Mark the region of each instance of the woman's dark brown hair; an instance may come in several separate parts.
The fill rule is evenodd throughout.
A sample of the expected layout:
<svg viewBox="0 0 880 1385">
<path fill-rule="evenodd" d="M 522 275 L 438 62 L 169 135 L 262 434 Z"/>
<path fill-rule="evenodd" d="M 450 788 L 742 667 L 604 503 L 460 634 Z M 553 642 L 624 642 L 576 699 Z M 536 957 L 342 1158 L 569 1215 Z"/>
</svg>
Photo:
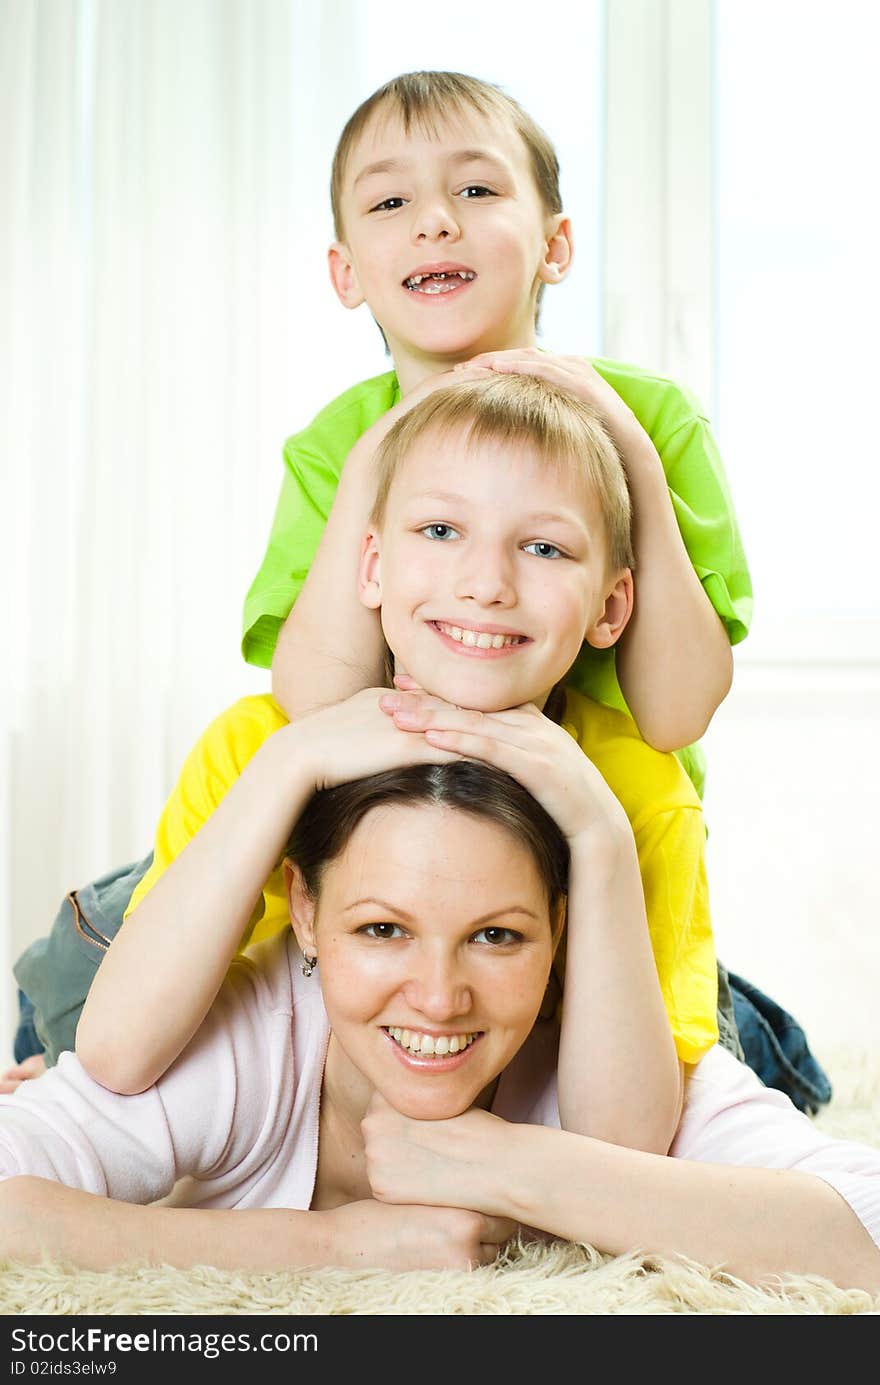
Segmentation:
<svg viewBox="0 0 880 1385">
<path fill-rule="evenodd" d="M 309 895 L 317 900 L 324 868 L 341 854 L 361 820 L 375 807 L 390 805 L 436 805 L 457 809 L 501 827 L 530 852 L 546 890 L 551 910 L 567 891 L 569 856 L 567 840 L 554 820 L 518 781 L 496 768 L 474 761 L 464 760 L 431 765 L 419 764 L 397 768 L 316 792 L 306 806 L 290 836 L 286 853 L 298 866 Z"/>
</svg>

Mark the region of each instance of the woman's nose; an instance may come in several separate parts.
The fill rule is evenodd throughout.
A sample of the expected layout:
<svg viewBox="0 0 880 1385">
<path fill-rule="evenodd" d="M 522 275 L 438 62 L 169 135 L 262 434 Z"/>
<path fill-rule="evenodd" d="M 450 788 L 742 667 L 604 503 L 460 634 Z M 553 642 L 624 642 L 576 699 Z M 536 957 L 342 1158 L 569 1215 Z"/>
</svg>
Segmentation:
<svg viewBox="0 0 880 1385">
<path fill-rule="evenodd" d="M 435 1024 L 440 1024 L 466 1015 L 471 1007 L 471 992 L 459 963 L 451 957 L 425 957 L 404 986 L 404 996 L 414 1018 L 418 1015 Z"/>
</svg>

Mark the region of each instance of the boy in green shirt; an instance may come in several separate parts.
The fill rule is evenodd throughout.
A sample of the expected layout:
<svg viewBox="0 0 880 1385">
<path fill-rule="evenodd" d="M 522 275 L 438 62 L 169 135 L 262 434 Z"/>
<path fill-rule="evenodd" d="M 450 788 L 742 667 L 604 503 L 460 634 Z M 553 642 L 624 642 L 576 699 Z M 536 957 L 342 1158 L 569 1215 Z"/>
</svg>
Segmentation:
<svg viewBox="0 0 880 1385">
<path fill-rule="evenodd" d="M 594 699 L 631 712 L 646 740 L 658 749 L 678 751 L 699 791 L 704 771 L 697 741 L 730 686 L 731 646 L 746 635 L 751 612 L 751 586 L 733 506 L 714 438 L 692 397 L 668 380 L 621 363 L 555 356 L 534 349 L 541 294 L 565 278 L 572 260 L 571 228 L 561 208 L 556 156 L 546 136 L 509 96 L 482 81 L 456 73 L 411 73 L 389 82 L 360 106 L 341 133 L 330 189 L 337 239 L 328 252 L 331 280 L 341 302 L 352 310 L 366 303 L 379 325 L 396 369 L 345 391 L 285 445 L 285 475 L 267 551 L 245 602 L 243 651 L 248 662 L 272 668 L 273 694 L 291 717 L 380 680 L 382 647 L 377 628 L 353 597 L 352 573 L 371 497 L 370 459 L 378 442 L 397 417 L 456 368 L 535 373 L 583 398 L 601 414 L 625 462 L 634 507 L 639 606 L 617 652 L 584 650 L 574 675 L 575 687 Z"/>
</svg>

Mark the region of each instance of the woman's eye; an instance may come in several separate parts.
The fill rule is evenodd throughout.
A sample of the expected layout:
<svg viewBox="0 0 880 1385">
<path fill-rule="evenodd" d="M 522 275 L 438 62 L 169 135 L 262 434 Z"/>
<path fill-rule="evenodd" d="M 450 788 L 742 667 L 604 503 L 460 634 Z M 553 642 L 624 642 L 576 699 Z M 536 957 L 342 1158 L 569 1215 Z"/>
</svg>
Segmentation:
<svg viewBox="0 0 880 1385">
<path fill-rule="evenodd" d="M 482 929 L 474 935 L 474 940 L 496 947 L 515 943 L 521 940 L 522 935 L 514 930 L 502 927 L 495 926 Z"/>
<path fill-rule="evenodd" d="M 483 185 L 469 185 L 460 191 L 459 196 L 469 200 L 470 199 L 488 197 L 492 197 L 497 195 L 489 188 Z"/>
<path fill-rule="evenodd" d="M 394 210 L 404 205 L 404 198 L 394 196 L 384 199 L 369 209 L 375 211 Z"/>
<path fill-rule="evenodd" d="M 450 524 L 439 522 L 424 526 L 420 532 L 430 539 L 440 541 L 446 541 L 459 536 L 457 531 Z"/>
<path fill-rule="evenodd" d="M 542 541 L 534 541 L 523 546 L 526 551 L 532 553 L 540 557 L 550 559 L 561 558 L 563 555 L 561 550 L 556 546 L 548 542 Z"/>
<path fill-rule="evenodd" d="M 365 935 L 372 938 L 383 940 L 391 939 L 399 936 L 403 936 L 403 931 L 398 924 L 391 923 L 373 923 L 375 924 L 366 925 L 359 931 Z"/>
</svg>

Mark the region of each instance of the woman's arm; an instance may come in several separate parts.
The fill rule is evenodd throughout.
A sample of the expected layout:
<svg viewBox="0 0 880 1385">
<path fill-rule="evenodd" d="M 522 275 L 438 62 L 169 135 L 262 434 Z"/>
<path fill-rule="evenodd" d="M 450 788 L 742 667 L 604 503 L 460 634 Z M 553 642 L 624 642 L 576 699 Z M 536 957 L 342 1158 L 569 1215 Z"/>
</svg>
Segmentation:
<svg viewBox="0 0 880 1385">
<path fill-rule="evenodd" d="M 682 1076 L 662 995 L 650 939 L 638 860 L 630 822 L 605 780 L 569 734 L 531 706 L 489 715 L 454 707 L 420 692 L 386 693 L 380 704 L 407 730 L 423 732 L 433 745 L 498 766 L 523 784 L 559 824 L 569 841 L 571 860 L 559 1082 L 560 1115 L 566 1129 L 628 1146 L 667 1153 L 682 1109 Z"/>
<path fill-rule="evenodd" d="M 450 757 L 418 738 L 405 735 L 377 709 L 381 689 L 373 689 L 271 734 L 201 827 L 124 922 L 102 962 L 85 1003 L 77 1031 L 76 1052 L 89 1076 L 114 1091 L 128 1094 L 145 1090 L 163 1073 L 185 1047 L 205 1017 L 235 954 L 264 884 L 280 860 L 292 826 L 314 790 L 417 759 L 433 761 Z"/>
<path fill-rule="evenodd" d="M 426 1200 L 437 1206 L 468 1205 L 572 1241 L 587 1243 L 607 1254 L 639 1253 L 684 1256 L 758 1284 L 788 1274 L 818 1274 L 843 1287 L 880 1291 L 880 1251 L 845 1200 L 822 1178 L 790 1169 L 767 1169 L 698 1162 L 633 1150 L 552 1128 L 512 1124 L 478 1109 L 448 1121 L 417 1121 L 402 1116 L 376 1096 L 362 1124 L 366 1142 L 368 1175 L 375 1197 L 393 1202 Z"/>
<path fill-rule="evenodd" d="M 387 1205 L 365 1200 L 326 1211 L 275 1209 L 208 1210 L 154 1206 L 137 1206 L 62 1186 L 44 1179 L 24 1176 L 0 1182 L 0 1257 L 37 1263 L 45 1256 L 99 1271 L 123 1264 L 149 1263 L 188 1268 L 199 1265 L 256 1272 L 323 1266 L 387 1268 L 391 1270 L 463 1268 L 489 1263 L 516 1228 L 507 1220 L 456 1208 Z"/>
</svg>

